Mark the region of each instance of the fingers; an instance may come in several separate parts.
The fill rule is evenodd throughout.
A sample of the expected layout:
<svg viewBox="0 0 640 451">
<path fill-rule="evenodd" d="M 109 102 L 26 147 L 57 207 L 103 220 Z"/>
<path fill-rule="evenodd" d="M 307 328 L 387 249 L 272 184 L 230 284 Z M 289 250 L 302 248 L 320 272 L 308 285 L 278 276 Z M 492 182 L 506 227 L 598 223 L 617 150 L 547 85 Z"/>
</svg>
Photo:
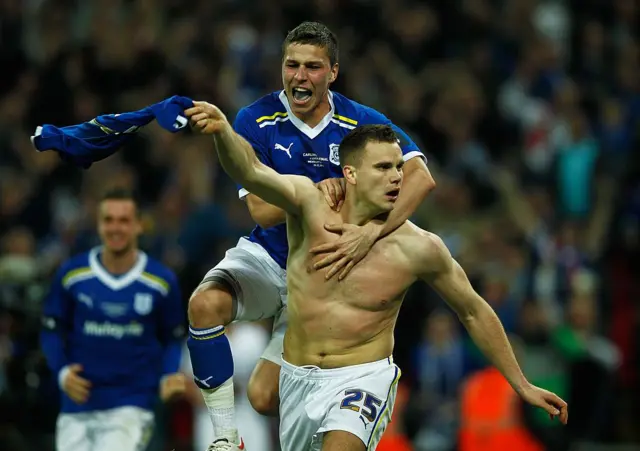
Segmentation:
<svg viewBox="0 0 640 451">
<path fill-rule="evenodd" d="M 566 424 L 568 419 L 568 408 L 567 403 L 554 393 L 548 392 L 545 395 L 545 400 L 550 406 L 550 410 L 553 412 L 548 412 L 554 416 L 559 416 L 560 421 L 564 424 Z"/>
<path fill-rule="evenodd" d="M 314 269 L 320 269 L 330 265 L 343 258 L 343 254 L 338 252 L 334 252 L 314 264 Z"/>
<path fill-rule="evenodd" d="M 333 199 L 329 192 L 329 190 L 327 184 L 320 184 L 320 188 L 323 193 L 325 200 L 330 207 L 334 209 L 335 203 L 334 205 Z"/>
<path fill-rule="evenodd" d="M 70 374 L 67 379 L 65 383 L 65 391 L 74 402 L 79 403 L 84 403 L 88 399 L 90 391 L 90 385 L 89 381 L 74 375 Z"/>
<path fill-rule="evenodd" d="M 336 207 L 339 200 L 339 198 L 336 190 L 336 186 L 333 184 L 329 184 L 328 189 L 329 195 L 331 196 L 332 204 L 332 208 Z"/>
<path fill-rule="evenodd" d="M 194 107 L 184 110 L 184 114 L 188 117 L 190 117 L 194 115 L 202 112 L 203 110 L 202 108 L 198 106 L 194 106 Z M 195 101 L 194 104 L 196 103 Z"/>
<path fill-rule="evenodd" d="M 350 260 L 348 264 L 346 266 L 340 273 L 338 277 L 339 281 L 343 280 L 346 276 L 356 264 L 355 260 Z"/>
<path fill-rule="evenodd" d="M 342 234 L 344 231 L 344 225 L 342 224 L 325 224 L 324 226 L 325 230 L 329 231 L 329 232 Z"/>
<path fill-rule="evenodd" d="M 341 209 L 343 205 L 344 201 L 344 199 L 340 199 L 336 208 L 336 211 L 339 212 L 340 212 Z"/>
<path fill-rule="evenodd" d="M 340 259 L 337 263 L 333 264 L 332 266 L 326 274 L 325 277 L 326 281 L 327 280 L 331 279 L 334 275 L 344 268 L 349 262 L 349 257 L 345 256 Z"/>
<path fill-rule="evenodd" d="M 313 254 L 318 254 L 336 251 L 339 247 L 339 243 L 337 242 L 333 242 L 331 243 L 327 243 L 313 247 L 308 251 Z"/>
<path fill-rule="evenodd" d="M 204 112 L 199 112 L 201 113 L 197 113 L 190 117 L 190 119 L 193 123 L 197 123 L 202 120 L 205 120 L 209 118 L 209 116 L 208 114 Z"/>
</svg>

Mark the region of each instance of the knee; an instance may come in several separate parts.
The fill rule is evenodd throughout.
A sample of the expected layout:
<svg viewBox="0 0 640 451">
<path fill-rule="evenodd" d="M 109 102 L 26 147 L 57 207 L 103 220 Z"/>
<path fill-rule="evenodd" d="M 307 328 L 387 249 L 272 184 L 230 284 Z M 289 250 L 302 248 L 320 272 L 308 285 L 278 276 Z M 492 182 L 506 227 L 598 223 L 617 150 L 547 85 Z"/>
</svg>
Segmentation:
<svg viewBox="0 0 640 451">
<path fill-rule="evenodd" d="M 247 388 L 247 395 L 250 402 L 255 411 L 262 415 L 275 417 L 278 416 L 279 408 L 279 403 L 278 384 L 274 384 L 270 381 L 268 382 L 261 379 L 252 377 Z"/>
<path fill-rule="evenodd" d="M 217 283 L 211 283 L 197 288 L 192 295 L 189 301 L 188 308 L 188 316 L 190 325 L 199 328 L 214 327 L 229 324 L 233 318 L 233 297 L 229 288 Z"/>
</svg>

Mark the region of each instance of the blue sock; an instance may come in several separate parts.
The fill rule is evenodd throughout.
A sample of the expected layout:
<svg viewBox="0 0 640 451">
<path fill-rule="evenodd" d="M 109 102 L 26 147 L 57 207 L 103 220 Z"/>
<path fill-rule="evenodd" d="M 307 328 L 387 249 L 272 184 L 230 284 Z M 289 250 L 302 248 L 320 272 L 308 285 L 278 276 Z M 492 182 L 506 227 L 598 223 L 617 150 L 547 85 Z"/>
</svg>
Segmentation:
<svg viewBox="0 0 640 451">
<path fill-rule="evenodd" d="M 214 440 L 225 439 L 230 443 L 235 444 L 239 443 L 235 418 L 233 378 L 234 366 L 232 354 L 228 339 L 225 334 L 224 326 L 202 329 L 190 327 L 188 340 L 187 342 L 191 359 L 195 383 L 201 389 L 204 401 L 207 407 L 213 428 Z"/>
<path fill-rule="evenodd" d="M 200 388 L 205 390 L 217 388 L 233 376 L 234 370 L 234 366 L 232 354 L 228 339 L 225 334 L 225 329 L 223 325 L 218 327 L 202 329 L 190 327 L 187 343 L 191 359 L 195 383 Z"/>
</svg>

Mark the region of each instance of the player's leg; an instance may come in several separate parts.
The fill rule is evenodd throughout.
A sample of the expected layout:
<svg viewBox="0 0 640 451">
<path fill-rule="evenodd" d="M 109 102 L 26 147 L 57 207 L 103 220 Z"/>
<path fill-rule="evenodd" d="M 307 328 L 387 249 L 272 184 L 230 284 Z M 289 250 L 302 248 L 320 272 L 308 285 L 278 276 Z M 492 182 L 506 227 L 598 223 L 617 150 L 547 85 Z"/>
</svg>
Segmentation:
<svg viewBox="0 0 640 451">
<path fill-rule="evenodd" d="M 318 431 L 323 435 L 323 444 L 322 451 L 335 451 L 344 449 L 350 451 L 375 450 L 391 418 L 397 391 L 397 385 L 400 375 L 400 369 L 389 358 L 374 362 L 331 370 L 324 370 L 323 373 L 330 375 L 331 379 L 323 388 L 323 395 L 329 399 L 327 412 Z M 341 438 L 345 444 L 346 448 L 340 448 Z M 354 438 L 360 441 L 359 446 Z"/>
<path fill-rule="evenodd" d="M 215 439 L 226 439 L 234 443 L 238 442 L 237 428 L 234 413 L 234 390 L 232 381 L 233 371 L 233 358 L 229 342 L 225 334 L 224 326 L 228 325 L 233 319 L 233 290 L 225 280 L 210 280 L 202 283 L 194 292 L 189 302 L 188 313 L 190 328 L 187 342 L 196 384 L 201 390 L 212 421 Z"/>
<path fill-rule="evenodd" d="M 250 379 L 247 390 L 247 394 L 250 402 L 254 409 L 259 413 L 268 416 L 278 416 L 279 408 L 279 381 L 282 358 L 284 334 L 286 329 L 287 321 L 286 307 L 283 307 L 278 313 L 274 319 L 271 339 L 261 358 L 253 372 Z M 286 282 L 282 280 L 283 290 L 286 290 Z"/>
<path fill-rule="evenodd" d="M 99 415 L 96 419 L 94 443 L 93 451 L 141 451 L 145 450 L 152 435 L 154 420 L 154 416 L 152 412 L 141 408 L 130 406 L 100 411 Z"/>
<path fill-rule="evenodd" d="M 214 430 L 214 440 L 223 440 L 233 443 L 240 443 L 234 414 L 233 359 L 229 342 L 225 334 L 224 326 L 233 321 L 254 321 L 273 316 L 282 308 L 282 296 L 279 279 L 284 277 L 284 272 L 261 247 L 246 240 L 240 240 L 237 247 L 229 250 L 223 260 L 206 275 L 200 287 L 194 292 L 189 304 L 190 335 L 187 341 L 192 364 L 195 382 L 201 390 L 211 418 Z"/>
<path fill-rule="evenodd" d="M 342 431 L 330 431 L 324 435 L 322 447 L 322 451 L 366 451 L 366 447 L 360 438 L 350 432 Z"/>
<path fill-rule="evenodd" d="M 91 435 L 89 430 L 90 424 L 89 417 L 89 413 L 80 413 L 78 414 L 62 414 L 57 418 L 55 439 L 57 451 L 75 450 L 82 451 L 92 451 Z"/>
<path fill-rule="evenodd" d="M 277 417 L 279 410 L 279 405 L 278 386 L 280 371 L 280 365 L 268 360 L 261 358 L 254 370 L 249 381 L 247 392 L 248 398 L 254 410 L 263 415 Z"/>
</svg>

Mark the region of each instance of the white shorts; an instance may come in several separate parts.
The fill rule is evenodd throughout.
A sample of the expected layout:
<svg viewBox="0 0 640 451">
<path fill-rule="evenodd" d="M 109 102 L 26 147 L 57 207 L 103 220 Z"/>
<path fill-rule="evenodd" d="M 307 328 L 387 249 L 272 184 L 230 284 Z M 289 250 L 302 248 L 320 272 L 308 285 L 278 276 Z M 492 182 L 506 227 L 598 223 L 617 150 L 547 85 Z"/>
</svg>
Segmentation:
<svg viewBox="0 0 640 451">
<path fill-rule="evenodd" d="M 154 421 L 154 416 L 152 412 L 138 407 L 128 406 L 106 410 L 66 414 L 60 414 L 57 420 L 56 433 L 56 451 L 141 451 L 145 449 L 151 437 Z"/>
<path fill-rule="evenodd" d="M 287 322 L 286 307 L 287 296 L 286 271 L 278 265 L 263 247 L 245 238 L 241 238 L 236 246 L 227 251 L 224 258 L 212 269 L 206 274 L 201 283 L 212 282 L 226 282 L 234 289 L 234 321 L 256 321 L 267 318 L 274 318 L 272 337 L 261 357 L 280 365 L 283 348 L 283 340 Z"/>
<path fill-rule="evenodd" d="M 391 418 L 397 390 L 397 384 L 401 373 L 391 357 L 375 362 L 334 369 L 321 369 L 311 366 L 297 367 L 283 360 L 280 375 L 280 437 L 282 451 L 318 451 L 322 449 L 323 434 L 330 431 L 345 431 L 353 434 L 360 438 L 368 450 L 375 450 Z"/>
</svg>

